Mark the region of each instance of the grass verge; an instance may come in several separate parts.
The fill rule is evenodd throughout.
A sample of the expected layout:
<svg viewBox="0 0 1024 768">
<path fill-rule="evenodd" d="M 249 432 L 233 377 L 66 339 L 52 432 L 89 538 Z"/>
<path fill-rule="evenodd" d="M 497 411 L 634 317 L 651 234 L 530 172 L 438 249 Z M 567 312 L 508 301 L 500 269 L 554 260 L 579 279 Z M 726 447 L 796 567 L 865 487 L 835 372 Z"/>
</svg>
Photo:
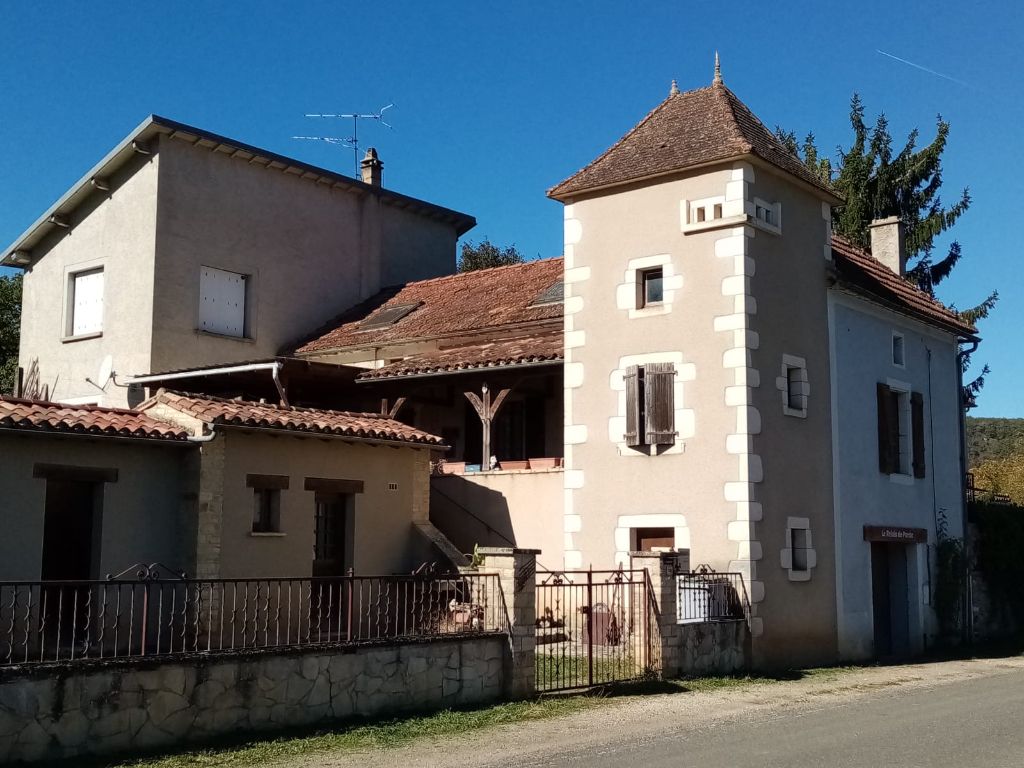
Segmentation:
<svg viewBox="0 0 1024 768">
<path fill-rule="evenodd" d="M 450 736 L 509 723 L 538 720 L 567 715 L 599 704 L 600 698 L 572 697 L 508 703 L 475 710 L 448 710 L 426 716 L 397 719 L 373 724 L 359 725 L 337 730 L 261 739 L 256 738 L 238 743 L 156 757 L 92 764 L 112 768 L 192 768 L 212 766 L 234 766 L 238 768 L 267 765 L 284 759 L 326 752 L 339 752 L 398 747 L 418 738 Z"/>
</svg>

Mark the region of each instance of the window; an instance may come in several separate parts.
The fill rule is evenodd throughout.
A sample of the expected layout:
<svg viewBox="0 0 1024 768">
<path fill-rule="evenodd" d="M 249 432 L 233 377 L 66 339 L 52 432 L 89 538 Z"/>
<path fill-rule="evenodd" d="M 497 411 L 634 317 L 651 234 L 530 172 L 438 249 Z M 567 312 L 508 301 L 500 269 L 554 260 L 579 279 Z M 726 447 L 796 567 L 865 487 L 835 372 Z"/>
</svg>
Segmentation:
<svg viewBox="0 0 1024 768">
<path fill-rule="evenodd" d="M 253 488 L 253 510 L 251 532 L 255 534 L 281 534 L 280 515 L 281 491 L 289 488 L 289 476 L 249 474 L 247 478 L 247 487 Z"/>
<path fill-rule="evenodd" d="M 805 359 L 784 353 L 781 371 L 781 375 L 776 381 L 782 397 L 783 411 L 785 415 L 802 418 L 806 418 L 810 391 L 807 368 Z"/>
<path fill-rule="evenodd" d="M 714 222 L 723 219 L 725 198 L 720 196 L 691 201 L 687 200 L 682 201 L 682 212 L 684 228 L 688 225 L 705 225 L 714 226 Z"/>
<path fill-rule="evenodd" d="M 893 332 L 892 337 L 892 359 L 893 365 L 901 368 L 905 366 L 904 337 L 902 333 L 897 332 Z"/>
<path fill-rule="evenodd" d="M 66 335 L 73 337 L 102 333 L 104 293 L 104 270 L 100 268 L 75 273 L 70 276 L 68 308 L 68 325 Z"/>
<path fill-rule="evenodd" d="M 624 375 L 626 390 L 626 431 L 624 437 L 626 444 L 632 447 L 674 445 L 676 436 L 674 393 L 676 371 L 673 363 L 650 363 L 642 366 L 629 366 Z"/>
<path fill-rule="evenodd" d="M 663 269 L 660 267 L 652 269 L 639 271 L 640 279 L 640 286 L 641 292 L 639 306 L 642 307 L 661 304 L 664 299 L 664 288 Z"/>
<path fill-rule="evenodd" d="M 247 319 L 248 276 L 210 267 L 202 266 L 200 278 L 200 300 L 199 329 L 211 333 L 242 338 L 249 335 Z"/>
<path fill-rule="evenodd" d="M 671 552 L 675 550 L 675 529 L 671 527 L 645 527 L 632 529 L 632 543 L 634 551 L 651 552 Z"/>
<path fill-rule="evenodd" d="M 280 532 L 280 490 L 275 488 L 255 488 L 254 493 L 254 501 L 252 527 L 252 533 L 275 533 Z"/>
<path fill-rule="evenodd" d="M 806 572 L 808 568 L 809 532 L 807 529 L 795 528 L 790 528 L 791 570 L 798 572 Z"/>
<path fill-rule="evenodd" d="M 879 465 L 880 472 L 891 475 L 912 475 L 917 478 L 925 477 L 925 453 L 923 399 L 923 394 L 880 382 L 877 386 Z"/>
</svg>

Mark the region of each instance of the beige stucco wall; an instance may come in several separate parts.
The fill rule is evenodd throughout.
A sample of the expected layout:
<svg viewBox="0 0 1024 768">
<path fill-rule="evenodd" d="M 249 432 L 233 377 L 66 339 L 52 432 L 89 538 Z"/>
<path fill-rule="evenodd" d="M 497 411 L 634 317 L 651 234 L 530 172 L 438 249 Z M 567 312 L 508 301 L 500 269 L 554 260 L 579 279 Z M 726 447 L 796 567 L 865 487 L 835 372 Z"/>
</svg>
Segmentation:
<svg viewBox="0 0 1024 768">
<path fill-rule="evenodd" d="M 0 493 L 3 499 L 0 515 L 4 533 L 0 538 L 0 580 L 38 580 L 40 576 L 47 480 L 33 478 L 33 468 L 38 463 L 118 469 L 118 481 L 102 484 L 102 534 L 98 563 L 93 576 L 98 579 L 121 571 L 136 563 L 160 562 L 171 568 L 184 568 L 189 545 L 183 532 L 180 508 L 183 492 L 181 474 L 191 448 L 155 445 L 110 439 L 1 434 L 0 439 Z"/>
<path fill-rule="evenodd" d="M 421 550 L 421 535 L 413 528 L 414 508 L 423 509 L 417 498 L 416 477 L 427 473 L 426 449 L 380 446 L 329 439 L 309 438 L 221 429 L 213 443 L 204 446 L 203 461 L 216 465 L 204 472 L 200 495 L 200 530 L 207 515 L 219 515 L 219 576 L 225 578 L 288 576 L 311 576 L 315 501 L 315 492 L 304 490 L 305 477 L 363 480 L 365 492 L 354 495 L 354 540 L 352 548 L 352 566 L 357 574 L 385 574 L 407 572 L 420 563 L 413 561 Z M 288 475 L 290 488 L 281 492 L 280 520 L 281 536 L 252 536 L 253 490 L 246 485 L 247 474 Z M 398 490 L 389 490 L 388 483 L 398 483 Z M 206 493 L 209 485 L 214 484 L 213 497 Z M 222 479 L 222 491 L 216 488 L 218 476 Z M 214 575 L 207 567 L 205 575 Z"/>
<path fill-rule="evenodd" d="M 38 358 L 42 382 L 51 386 L 51 399 L 98 398 L 103 405 L 122 406 L 127 403 L 126 390 L 109 383 L 103 393 L 85 379 L 96 379 L 102 359 L 111 354 L 115 372 L 127 374 L 150 369 L 152 307 L 159 157 L 139 155 L 110 180 L 110 192 L 97 191 L 70 218 L 71 228 L 56 230 L 33 250 L 34 265 L 25 271 L 19 364 L 27 372 L 32 360 Z M 69 273 L 102 266 L 105 271 L 103 329 L 101 337 L 65 342 Z"/>
<path fill-rule="evenodd" d="M 563 502 L 563 471 L 559 469 L 536 471 L 503 471 L 457 475 L 432 476 L 431 521 L 463 552 L 472 553 L 474 545 L 539 549 L 538 565 L 549 570 L 561 570 L 563 554 L 562 510 Z"/>
<path fill-rule="evenodd" d="M 751 292 L 756 302 L 756 313 L 750 314 L 750 328 L 758 334 L 758 348 L 752 351 L 752 362 L 759 375 L 759 385 L 748 390 L 761 421 L 760 433 L 753 437 L 753 451 L 761 467 L 762 479 L 752 491 L 761 509 L 761 519 L 751 524 L 752 540 L 759 545 L 761 558 L 756 565 L 756 578 L 764 587 L 757 611 L 763 618 L 763 634 L 754 641 L 754 662 L 762 667 L 835 661 L 836 656 L 834 542 L 829 351 L 825 245 L 829 242 L 828 218 L 819 198 L 766 168 L 757 167 L 747 193 L 771 203 L 781 203 L 782 222 L 781 236 L 757 228 L 748 245 L 756 266 L 751 279 Z M 783 568 L 782 551 L 789 547 L 787 521 L 791 518 L 806 518 L 810 524 L 811 542 L 816 562 L 807 581 L 791 581 L 789 568 Z M 806 360 L 809 390 L 806 419 L 785 414 L 777 380 L 782 374 L 783 354 Z"/>
<path fill-rule="evenodd" d="M 714 334 L 713 318 L 732 312 L 733 300 L 721 294 L 722 280 L 732 274 L 732 260 L 715 256 L 716 231 L 681 235 L 679 201 L 721 194 L 731 174 L 726 168 L 576 202 L 566 207 L 566 353 L 565 376 L 566 470 L 565 566 L 610 567 L 629 556 L 629 527 L 663 526 L 677 528 L 677 546 L 692 548 L 694 563 L 706 562 L 724 570 L 735 557 L 735 546 L 727 538 L 726 526 L 734 514 L 722 495 L 722 477 L 735 470 L 736 460 L 726 452 L 725 437 L 735 429 L 735 413 L 723 403 L 725 387 L 732 384 L 731 372 L 723 369 L 721 358 L 733 339 Z M 676 421 L 680 433 L 675 452 L 653 457 L 620 446 L 622 427 L 610 427 L 609 420 L 619 414 L 619 393 L 612 388 L 612 378 L 623 357 L 646 354 L 677 363 L 677 409 L 689 410 L 689 420 Z M 683 284 L 675 290 L 669 313 L 632 316 L 616 302 L 630 260 L 663 255 Z"/>
<path fill-rule="evenodd" d="M 374 195 L 362 195 L 218 153 L 195 149 L 183 140 L 163 136 L 160 141 L 160 201 L 157 224 L 156 299 L 154 307 L 153 370 L 268 357 L 309 334 L 343 310 L 378 291 L 384 285 L 450 273 L 454 268 L 456 233 L 454 227 L 383 203 Z M 251 340 L 244 340 L 199 333 L 200 269 L 203 265 L 250 275 Z"/>
<path fill-rule="evenodd" d="M 743 573 L 752 602 L 753 663 L 762 666 L 835 658 L 834 572 L 829 571 L 833 544 L 826 292 L 827 211 L 819 198 L 763 167 L 739 162 L 571 202 L 565 209 L 566 305 L 566 441 L 565 562 L 571 568 L 591 563 L 607 567 L 625 559 L 631 527 L 673 527 L 677 546 L 691 549 L 691 563 Z M 676 445 L 656 457 L 622 446 L 621 370 L 626 364 L 669 361 L 676 365 Z M 812 406 L 807 418 L 783 417 L 781 393 L 776 387 L 784 353 L 808 358 Z M 789 517 L 809 518 L 818 562 L 810 581 L 793 582 L 781 559 Z M 656 310 L 630 310 L 628 299 L 635 276 L 626 269 L 656 266 L 666 269 L 666 305 Z M 724 205 L 723 221 L 691 228 L 684 220 L 685 201 L 716 199 Z M 755 197 L 782 207 L 781 234 L 753 222 Z"/>
</svg>

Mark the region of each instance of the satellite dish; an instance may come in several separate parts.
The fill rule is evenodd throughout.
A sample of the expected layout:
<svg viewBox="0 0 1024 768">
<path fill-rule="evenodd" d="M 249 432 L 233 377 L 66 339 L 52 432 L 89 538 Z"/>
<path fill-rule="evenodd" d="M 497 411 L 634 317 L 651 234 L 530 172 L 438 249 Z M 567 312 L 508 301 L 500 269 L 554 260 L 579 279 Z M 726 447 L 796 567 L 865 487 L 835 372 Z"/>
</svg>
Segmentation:
<svg viewBox="0 0 1024 768">
<path fill-rule="evenodd" d="M 95 384 L 101 389 L 104 389 L 111 377 L 113 372 L 113 363 L 111 355 L 107 355 L 103 359 L 100 364 Z"/>
</svg>

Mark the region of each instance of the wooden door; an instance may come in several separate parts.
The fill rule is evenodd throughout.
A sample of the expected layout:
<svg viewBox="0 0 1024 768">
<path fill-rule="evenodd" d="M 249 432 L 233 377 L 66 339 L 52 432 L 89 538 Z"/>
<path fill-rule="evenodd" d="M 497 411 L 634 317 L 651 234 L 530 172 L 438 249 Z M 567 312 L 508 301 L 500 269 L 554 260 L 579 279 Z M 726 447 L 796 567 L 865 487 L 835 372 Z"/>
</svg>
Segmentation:
<svg viewBox="0 0 1024 768">
<path fill-rule="evenodd" d="M 348 505 L 348 496 L 341 494 L 325 494 L 317 493 L 315 503 L 313 577 L 332 577 L 345 575 L 347 565 L 345 556 L 346 552 L 346 513 Z"/>
</svg>

